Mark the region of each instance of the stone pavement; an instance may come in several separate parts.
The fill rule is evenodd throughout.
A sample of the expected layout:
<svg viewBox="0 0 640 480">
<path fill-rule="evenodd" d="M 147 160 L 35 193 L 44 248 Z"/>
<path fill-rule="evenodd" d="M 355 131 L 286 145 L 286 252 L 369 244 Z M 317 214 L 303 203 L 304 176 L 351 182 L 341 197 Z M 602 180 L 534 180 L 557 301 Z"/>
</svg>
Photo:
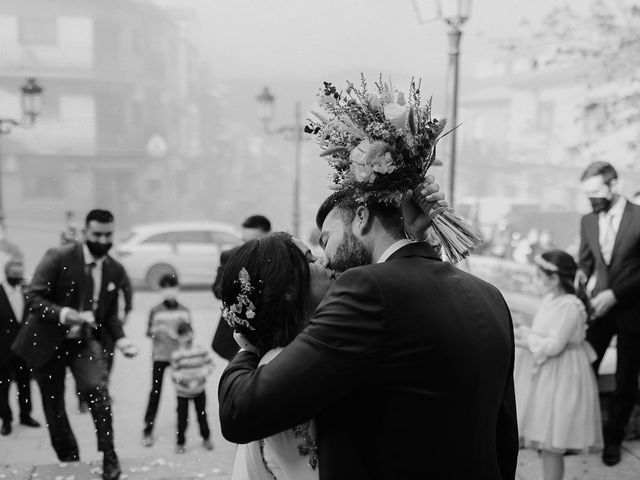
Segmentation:
<svg viewBox="0 0 640 480">
<path fill-rule="evenodd" d="M 116 449 L 129 479 L 210 478 L 225 480 L 230 478 L 235 446 L 222 438 L 218 419 L 217 384 L 227 362 L 214 355 L 215 368 L 207 388 L 207 408 L 215 449 L 211 453 L 202 448 L 193 407 L 190 412 L 190 421 L 187 433 L 187 452 L 181 455 L 175 454 L 176 399 L 174 388 L 166 374 L 155 431 L 156 443 L 151 449 L 141 446 L 143 418 L 151 382 L 150 340 L 145 337 L 148 309 L 159 300 L 157 294 L 149 291 L 135 294 L 133 311 L 125 329 L 128 336 L 139 346 L 140 354 L 136 359 L 129 360 L 117 353 L 110 390 L 113 397 L 114 427 Z M 33 429 L 14 424 L 14 431 L 10 437 L 0 437 L 0 479 L 50 478 L 54 480 L 79 480 L 99 478 L 96 468 L 101 466 L 101 455 L 96 449 L 96 439 L 90 414 L 78 414 L 73 381 L 70 375 L 67 379 L 66 403 L 70 422 L 78 440 L 82 462 L 60 467 L 53 451 L 45 428 Z M 219 316 L 219 303 L 209 291 L 182 292 L 181 299 L 192 311 L 196 342 L 209 347 Z M 33 382 L 34 418 L 44 424 L 40 395 L 37 385 Z M 11 404 L 17 414 L 17 400 Z"/>
<path fill-rule="evenodd" d="M 112 380 L 112 389 L 116 446 L 123 466 L 122 480 L 200 479 L 229 480 L 236 447 L 222 438 L 217 413 L 217 382 L 227 362 L 215 356 L 216 367 L 208 385 L 208 412 L 215 449 L 212 453 L 202 449 L 193 410 L 187 436 L 187 453 L 180 455 L 175 454 L 175 411 L 176 403 L 173 388 L 166 376 L 156 427 L 156 444 L 148 449 L 141 445 L 142 420 L 151 381 L 150 342 L 145 336 L 148 309 L 157 301 L 157 295 L 151 292 L 136 293 L 135 306 L 126 329 L 128 335 L 140 348 L 140 356 L 133 360 L 128 360 L 117 354 Z M 96 451 L 96 441 L 90 416 L 77 413 L 72 379 L 68 379 L 66 399 L 70 421 L 80 444 L 82 463 L 65 465 L 58 463 L 52 449 L 45 429 L 32 429 L 14 424 L 14 431 L 10 437 L 0 437 L 0 480 L 100 480 L 101 455 Z M 621 464 L 613 468 L 603 467 L 598 455 L 567 457 L 566 480 L 640 480 L 640 442 L 627 443 Z M 182 302 L 192 309 L 196 341 L 204 345 L 209 345 L 218 320 L 219 304 L 208 291 L 182 292 Z M 522 480 L 541 480 L 541 468 L 537 453 L 530 451 L 520 451 L 517 479 Z M 33 416 L 44 424 L 38 387 L 33 383 L 34 409 Z"/>
</svg>

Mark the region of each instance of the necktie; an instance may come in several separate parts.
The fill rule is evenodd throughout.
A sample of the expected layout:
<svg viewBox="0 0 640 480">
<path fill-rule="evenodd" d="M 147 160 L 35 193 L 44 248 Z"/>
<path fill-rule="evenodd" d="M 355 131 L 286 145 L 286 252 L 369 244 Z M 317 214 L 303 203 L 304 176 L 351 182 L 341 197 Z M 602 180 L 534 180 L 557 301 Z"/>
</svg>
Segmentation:
<svg viewBox="0 0 640 480">
<path fill-rule="evenodd" d="M 613 222 L 614 218 L 613 215 L 606 214 L 605 219 L 605 232 L 603 244 L 601 248 L 604 260 L 607 265 L 610 263 L 615 239 L 615 234 L 613 226 Z"/>
<path fill-rule="evenodd" d="M 93 261 L 85 266 L 85 283 L 84 294 L 83 311 L 94 311 L 96 306 L 94 303 L 94 288 L 95 290 L 93 275 L 93 269 L 97 266 Z"/>
</svg>

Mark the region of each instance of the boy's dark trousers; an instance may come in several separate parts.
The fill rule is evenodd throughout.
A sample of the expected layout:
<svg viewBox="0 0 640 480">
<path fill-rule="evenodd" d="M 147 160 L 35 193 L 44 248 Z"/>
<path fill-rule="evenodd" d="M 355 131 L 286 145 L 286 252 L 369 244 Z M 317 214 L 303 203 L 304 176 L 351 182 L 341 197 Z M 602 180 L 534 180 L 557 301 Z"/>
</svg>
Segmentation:
<svg viewBox="0 0 640 480">
<path fill-rule="evenodd" d="M 210 431 L 207 418 L 206 409 L 206 395 L 204 391 L 194 398 L 177 397 L 177 410 L 178 420 L 177 443 L 179 445 L 185 445 L 185 434 L 188 423 L 188 410 L 189 400 L 193 400 L 196 408 L 197 418 L 203 440 L 208 440 L 210 436 Z"/>
<path fill-rule="evenodd" d="M 152 369 L 152 387 L 149 396 L 148 404 L 145 415 L 144 421 L 145 425 L 144 430 L 144 435 L 151 435 L 158 409 L 162 388 L 165 369 L 170 366 L 170 362 L 166 361 L 154 361 Z"/>
</svg>

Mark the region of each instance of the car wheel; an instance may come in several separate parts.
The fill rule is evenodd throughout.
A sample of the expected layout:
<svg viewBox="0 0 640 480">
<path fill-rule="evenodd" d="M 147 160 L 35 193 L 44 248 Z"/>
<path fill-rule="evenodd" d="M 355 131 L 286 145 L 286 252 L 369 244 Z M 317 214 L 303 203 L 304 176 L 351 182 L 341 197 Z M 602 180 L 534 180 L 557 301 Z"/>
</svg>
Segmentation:
<svg viewBox="0 0 640 480">
<path fill-rule="evenodd" d="M 167 264 L 159 264 L 151 267 L 146 275 L 146 282 L 148 286 L 154 290 L 158 290 L 160 287 L 159 283 L 161 278 L 166 275 L 173 275 L 177 276 L 176 270 L 171 266 Z"/>
</svg>

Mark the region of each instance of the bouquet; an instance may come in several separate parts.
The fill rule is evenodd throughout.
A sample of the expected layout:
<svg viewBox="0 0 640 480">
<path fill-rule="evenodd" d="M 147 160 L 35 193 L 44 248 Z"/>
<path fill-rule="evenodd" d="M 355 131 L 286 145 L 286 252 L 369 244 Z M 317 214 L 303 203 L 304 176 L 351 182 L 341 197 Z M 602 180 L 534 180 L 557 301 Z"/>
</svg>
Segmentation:
<svg viewBox="0 0 640 480">
<path fill-rule="evenodd" d="M 325 157 L 334 171 L 332 175 L 333 189 L 350 192 L 356 200 L 365 203 L 372 201 L 399 207 L 404 193 L 422 183 L 430 167 L 434 164 L 436 142 L 443 137 L 446 122 L 431 117 L 431 100 L 422 102 L 419 82 L 411 80 L 408 95 L 394 89 L 390 84 L 383 82 L 381 76 L 371 93 L 363 74 L 359 88 L 348 81 L 346 91 L 339 91 L 327 81 L 317 96 L 323 112 L 312 111 L 314 117 L 305 128 L 305 132 L 314 136 L 322 149 L 321 157 Z M 476 247 L 482 243 L 482 237 L 450 208 L 445 208 L 433 219 L 431 228 L 438 238 L 443 252 L 450 261 L 455 262 L 463 259 Z"/>
</svg>

